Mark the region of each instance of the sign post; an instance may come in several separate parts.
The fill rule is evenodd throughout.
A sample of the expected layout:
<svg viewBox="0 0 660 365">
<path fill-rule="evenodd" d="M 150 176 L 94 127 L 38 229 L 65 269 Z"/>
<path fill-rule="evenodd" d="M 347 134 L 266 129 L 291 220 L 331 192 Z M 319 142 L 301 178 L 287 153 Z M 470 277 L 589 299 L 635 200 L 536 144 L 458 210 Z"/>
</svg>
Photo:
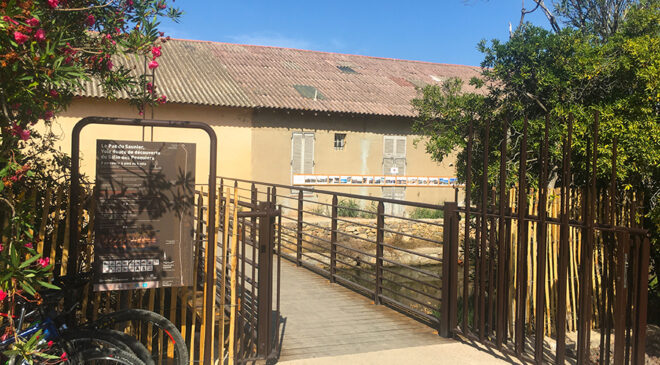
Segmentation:
<svg viewBox="0 0 660 365">
<path fill-rule="evenodd" d="M 69 205 L 71 217 L 79 217 L 80 177 L 79 168 L 80 150 L 80 132 L 86 125 L 93 124 L 164 127 L 194 129 L 202 129 L 208 134 L 210 141 L 209 186 L 209 222 L 215 222 L 216 206 L 215 202 L 216 194 L 217 152 L 217 137 L 213 129 L 207 124 L 199 122 L 131 119 L 96 117 L 88 117 L 79 121 L 74 127 L 72 133 L 71 166 L 71 185 Z M 78 272 L 80 234 L 78 224 L 70 224 L 69 230 L 70 236 L 70 253 L 67 264 L 69 274 Z M 208 246 L 206 259 L 209 268 L 215 259 L 215 229 L 208 229 Z M 207 326 L 205 348 L 211 348 L 211 326 Z M 207 311 L 204 315 L 208 324 L 215 319 L 212 311 Z M 205 290 L 210 293 L 214 289 L 212 281 L 208 280 L 205 283 Z M 205 299 L 208 308 L 216 297 L 208 295 Z M 210 350 L 205 355 L 204 363 L 212 363 Z M 75 298 L 66 297 L 65 306 L 69 308 Z"/>
</svg>

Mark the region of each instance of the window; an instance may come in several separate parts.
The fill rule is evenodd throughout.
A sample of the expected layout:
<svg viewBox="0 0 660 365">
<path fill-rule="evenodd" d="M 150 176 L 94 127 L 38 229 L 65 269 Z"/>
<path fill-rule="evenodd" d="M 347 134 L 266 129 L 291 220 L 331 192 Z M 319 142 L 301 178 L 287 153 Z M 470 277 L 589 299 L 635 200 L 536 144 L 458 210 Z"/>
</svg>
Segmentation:
<svg viewBox="0 0 660 365">
<path fill-rule="evenodd" d="M 322 100 L 326 98 L 319 92 L 319 91 L 316 87 L 307 85 L 293 85 L 293 86 L 298 92 L 303 97 L 315 100 Z"/>
<path fill-rule="evenodd" d="M 334 138 L 334 149 L 337 150 L 343 150 L 345 146 L 346 140 L 345 142 L 346 134 L 344 133 L 335 133 Z"/>
<path fill-rule="evenodd" d="M 383 156 L 383 174 L 387 176 L 405 176 L 407 164 L 406 155 L 406 136 L 384 136 L 383 143 L 384 143 Z M 382 187 L 383 198 L 396 199 L 401 200 L 405 199 L 406 187 Z M 386 214 L 398 216 L 403 216 L 404 212 L 403 205 L 386 203 L 384 207 Z"/>
<path fill-rule="evenodd" d="M 345 65 L 340 65 L 336 67 L 344 73 L 352 74 L 356 74 L 357 72 L 352 67 Z"/>
<path fill-rule="evenodd" d="M 293 175 L 300 174 L 314 174 L 314 145 L 315 137 L 313 132 L 293 132 L 292 137 L 291 164 L 292 182 L 293 180 Z"/>
</svg>

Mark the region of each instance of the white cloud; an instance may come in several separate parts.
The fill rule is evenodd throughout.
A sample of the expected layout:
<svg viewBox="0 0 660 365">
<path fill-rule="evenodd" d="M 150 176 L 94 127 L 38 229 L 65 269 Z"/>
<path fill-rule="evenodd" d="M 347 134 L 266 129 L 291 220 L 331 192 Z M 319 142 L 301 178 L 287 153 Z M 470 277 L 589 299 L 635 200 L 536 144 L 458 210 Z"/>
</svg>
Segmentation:
<svg viewBox="0 0 660 365">
<path fill-rule="evenodd" d="M 311 43 L 303 39 L 299 39 L 288 37 L 278 33 L 272 33 L 257 33 L 236 35 L 227 37 L 234 42 L 244 44 L 268 46 L 303 49 L 309 49 L 313 46 Z"/>
</svg>

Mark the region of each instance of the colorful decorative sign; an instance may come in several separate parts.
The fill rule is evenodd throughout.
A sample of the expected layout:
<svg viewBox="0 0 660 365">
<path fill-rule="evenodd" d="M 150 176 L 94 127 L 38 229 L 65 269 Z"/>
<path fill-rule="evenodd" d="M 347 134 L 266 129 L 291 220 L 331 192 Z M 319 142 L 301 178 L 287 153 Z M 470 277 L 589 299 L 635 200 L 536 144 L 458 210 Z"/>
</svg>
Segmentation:
<svg viewBox="0 0 660 365">
<path fill-rule="evenodd" d="M 340 186 L 349 185 L 353 186 L 357 185 L 362 186 L 400 186 L 423 187 L 454 187 L 459 185 L 456 177 L 420 176 L 405 176 L 383 175 L 328 175 L 312 174 L 314 175 L 293 174 L 293 185 L 304 186 Z"/>
</svg>

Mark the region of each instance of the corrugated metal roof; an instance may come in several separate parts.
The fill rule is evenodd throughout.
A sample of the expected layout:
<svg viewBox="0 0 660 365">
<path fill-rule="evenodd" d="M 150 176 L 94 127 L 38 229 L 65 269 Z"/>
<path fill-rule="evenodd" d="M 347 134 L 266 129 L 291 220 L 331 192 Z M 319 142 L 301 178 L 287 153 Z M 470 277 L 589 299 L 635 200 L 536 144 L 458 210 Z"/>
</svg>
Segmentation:
<svg viewBox="0 0 660 365">
<path fill-rule="evenodd" d="M 158 92 L 167 95 L 168 102 L 237 107 L 268 108 L 398 116 L 414 116 L 410 101 L 419 94 L 414 85 L 438 83 L 449 77 L 459 77 L 467 81 L 481 72 L 478 67 L 411 61 L 273 47 L 173 39 L 164 45 L 156 74 Z M 294 85 L 314 86 L 323 97 L 315 99 L 306 97 L 297 91 Z M 101 88 L 89 81 L 80 96 L 103 97 Z M 129 57 L 114 62 L 133 65 L 137 71 L 142 71 L 144 66 L 141 62 Z M 338 66 L 349 67 L 357 73 L 344 73 Z"/>
</svg>

